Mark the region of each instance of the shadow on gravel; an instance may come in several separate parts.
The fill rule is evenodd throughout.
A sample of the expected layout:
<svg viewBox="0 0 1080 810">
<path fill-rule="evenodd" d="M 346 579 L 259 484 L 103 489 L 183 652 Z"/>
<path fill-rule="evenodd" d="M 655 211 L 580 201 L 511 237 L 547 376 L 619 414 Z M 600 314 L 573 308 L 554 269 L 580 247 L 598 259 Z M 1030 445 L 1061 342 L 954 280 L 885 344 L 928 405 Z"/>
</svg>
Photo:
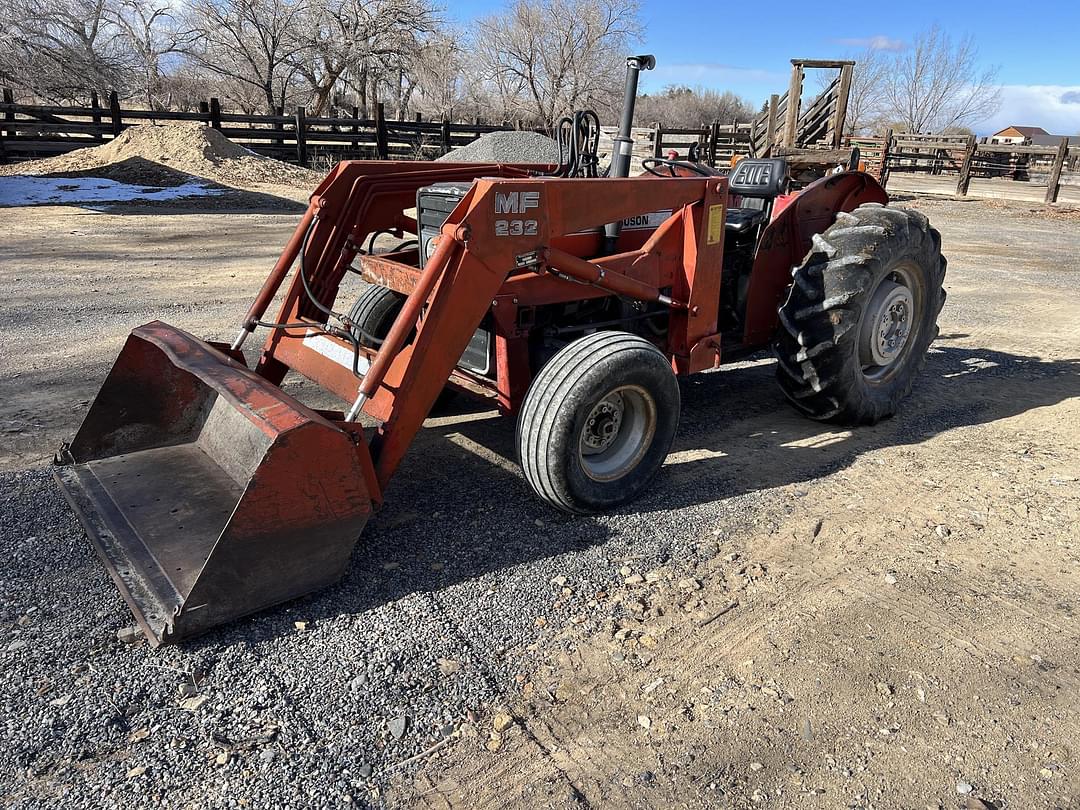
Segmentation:
<svg viewBox="0 0 1080 810">
<path fill-rule="evenodd" d="M 339 585 L 251 621 L 227 626 L 192 644 L 262 640 L 294 632 L 293 619 L 332 621 L 345 614 L 360 613 L 414 593 L 433 594 L 454 586 L 479 600 L 494 580 L 513 579 L 512 568 L 538 560 L 583 550 L 633 531 L 670 535 L 681 519 L 671 512 L 716 502 L 715 525 L 735 529 L 741 518 L 723 510 L 719 503 L 748 493 L 810 481 L 844 467 L 866 451 L 917 443 L 954 428 L 985 424 L 1080 395 L 1080 359 L 1052 361 L 989 350 L 945 346 L 932 349 L 925 370 L 901 414 L 876 426 L 851 429 L 810 421 L 793 412 L 774 382 L 772 363 L 762 363 L 699 376 L 683 382 L 683 419 L 669 463 L 645 496 L 616 514 L 591 518 L 565 516 L 544 506 L 533 496 L 514 464 L 514 422 L 481 410 L 458 412 L 460 419 L 423 430 L 386 495 L 386 507 L 368 523 L 346 577 Z M 546 582 L 531 582 L 527 587 L 549 587 Z"/>
</svg>

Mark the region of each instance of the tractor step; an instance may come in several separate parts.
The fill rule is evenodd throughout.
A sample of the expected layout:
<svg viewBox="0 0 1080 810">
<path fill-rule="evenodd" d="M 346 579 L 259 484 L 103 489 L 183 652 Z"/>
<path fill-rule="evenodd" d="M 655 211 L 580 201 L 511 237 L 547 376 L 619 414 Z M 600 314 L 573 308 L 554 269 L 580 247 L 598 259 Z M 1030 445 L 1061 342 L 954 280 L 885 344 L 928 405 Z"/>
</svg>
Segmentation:
<svg viewBox="0 0 1080 810">
<path fill-rule="evenodd" d="M 225 347 L 206 343 L 165 324 L 153 323 L 133 331 L 73 442 L 63 450 L 54 473 L 110 573 L 152 644 L 168 643 L 328 585 L 343 574 L 356 541 L 372 510 L 377 488 L 369 454 L 360 429 L 336 423 L 302 405 L 228 355 Z"/>
</svg>

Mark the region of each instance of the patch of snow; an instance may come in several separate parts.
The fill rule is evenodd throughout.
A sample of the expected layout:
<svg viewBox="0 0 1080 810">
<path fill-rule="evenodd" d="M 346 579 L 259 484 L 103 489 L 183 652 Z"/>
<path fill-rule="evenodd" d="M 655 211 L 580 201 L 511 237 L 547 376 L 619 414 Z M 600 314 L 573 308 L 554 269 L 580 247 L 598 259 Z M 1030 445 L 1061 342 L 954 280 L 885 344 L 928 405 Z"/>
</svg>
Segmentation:
<svg viewBox="0 0 1080 810">
<path fill-rule="evenodd" d="M 190 182 L 176 187 L 162 187 L 133 185 L 103 178 L 83 177 L 73 178 L 15 175 L 0 178 L 0 207 L 14 207 L 45 204 L 78 205 L 90 203 L 142 201 L 166 201 L 184 198 L 221 195 L 225 190 L 210 188 L 200 182 Z"/>
</svg>

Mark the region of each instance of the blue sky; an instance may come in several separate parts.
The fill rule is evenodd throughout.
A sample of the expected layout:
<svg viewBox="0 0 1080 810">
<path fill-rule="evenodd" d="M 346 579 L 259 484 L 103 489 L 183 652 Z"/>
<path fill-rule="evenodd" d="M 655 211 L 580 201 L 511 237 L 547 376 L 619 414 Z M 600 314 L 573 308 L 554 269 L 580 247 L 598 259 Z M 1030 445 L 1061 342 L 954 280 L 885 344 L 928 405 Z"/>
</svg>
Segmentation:
<svg viewBox="0 0 1080 810">
<path fill-rule="evenodd" d="M 658 69 L 647 76 L 642 88 L 647 92 L 675 83 L 731 90 L 759 104 L 773 92 L 782 93 L 787 86 L 791 58 L 837 58 L 852 54 L 873 41 L 887 49 L 903 48 L 919 31 L 936 22 L 955 39 L 969 33 L 975 38 L 982 62 L 999 67 L 998 81 L 1003 85 L 1003 104 L 999 113 L 975 127 L 981 135 L 1011 124 L 1041 126 L 1054 134 L 1080 134 L 1080 2 L 1053 0 L 1033 6 L 989 0 L 973 4 L 913 0 L 904 4 L 902 17 L 889 13 L 898 6 L 882 3 L 822 6 L 822 13 L 807 15 L 805 3 L 776 2 L 770 4 L 689 2 L 640 0 L 645 32 L 640 50 L 657 55 Z M 504 0 L 458 0 L 448 3 L 447 15 L 465 24 L 472 18 L 504 8 Z M 1017 9 L 1027 8 L 1033 14 L 1017 14 Z"/>
</svg>

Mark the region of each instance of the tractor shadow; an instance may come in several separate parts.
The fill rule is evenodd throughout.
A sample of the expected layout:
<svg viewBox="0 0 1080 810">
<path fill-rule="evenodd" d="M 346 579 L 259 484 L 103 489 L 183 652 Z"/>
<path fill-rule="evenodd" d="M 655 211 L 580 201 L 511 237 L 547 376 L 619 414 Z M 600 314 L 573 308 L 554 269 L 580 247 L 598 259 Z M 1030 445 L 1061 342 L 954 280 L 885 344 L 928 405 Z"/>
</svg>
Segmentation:
<svg viewBox="0 0 1080 810">
<path fill-rule="evenodd" d="M 938 345 L 929 355 L 927 365 L 900 415 L 874 426 L 849 429 L 804 419 L 789 406 L 775 383 L 773 362 L 762 359 L 683 381 L 682 424 L 668 463 L 645 495 L 615 514 L 580 518 L 555 512 L 535 498 L 515 465 L 514 421 L 467 402 L 451 416 L 428 420 L 386 494 L 386 507 L 370 519 L 342 583 L 305 599 L 294 609 L 271 610 L 251 624 L 223 628 L 210 636 L 225 643 L 241 634 L 249 641 L 292 632 L 293 612 L 317 621 L 364 613 L 416 593 L 435 595 L 452 587 L 478 598 L 495 582 L 542 578 L 535 587 L 547 587 L 547 567 L 521 572 L 519 568 L 538 561 L 588 550 L 619 536 L 630 522 L 636 531 L 669 533 L 681 509 L 725 501 L 746 494 L 810 481 L 843 468 L 868 451 L 919 443 L 951 429 L 990 423 L 1080 395 L 1080 359 L 1050 361 L 998 351 Z M 565 569 L 588 565 L 571 556 L 557 561 Z M 722 530 L 729 514 L 718 508 L 714 527 Z M 477 615 L 455 617 L 457 621 L 490 621 Z M 684 546 L 688 537 L 669 539 Z"/>
</svg>

